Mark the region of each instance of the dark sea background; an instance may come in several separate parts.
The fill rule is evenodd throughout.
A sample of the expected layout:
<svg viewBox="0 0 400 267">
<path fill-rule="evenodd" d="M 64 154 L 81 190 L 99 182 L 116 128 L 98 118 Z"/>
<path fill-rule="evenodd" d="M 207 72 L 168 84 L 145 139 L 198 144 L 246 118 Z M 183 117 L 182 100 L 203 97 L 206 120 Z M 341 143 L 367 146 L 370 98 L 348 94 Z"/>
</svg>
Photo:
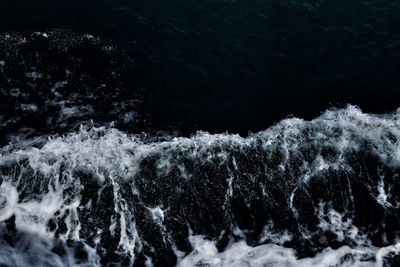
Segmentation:
<svg viewBox="0 0 400 267">
<path fill-rule="evenodd" d="M 0 2 L 0 31 L 42 31 L 57 28 L 74 30 L 79 33 L 90 34 L 111 40 L 122 49 L 134 60 L 134 71 L 130 73 L 125 85 L 132 93 L 142 89 L 151 99 L 145 103 L 152 123 L 150 127 L 157 130 L 177 129 L 187 134 L 199 129 L 214 132 L 226 131 L 244 134 L 265 129 L 272 124 L 290 115 L 311 119 L 329 107 L 343 107 L 349 103 L 360 106 L 363 111 L 381 113 L 394 110 L 399 106 L 400 92 L 400 1 L 378 0 L 374 1 L 332 0 L 299 1 L 273 0 L 236 1 L 208 0 L 94 1 L 17 0 Z M 101 65 L 93 64 L 92 68 L 101 68 Z"/>
<path fill-rule="evenodd" d="M 0 0 L 0 267 L 95 267 L 99 266 L 194 267 L 381 267 L 400 267 L 400 0 L 113 0 Z"/>
</svg>

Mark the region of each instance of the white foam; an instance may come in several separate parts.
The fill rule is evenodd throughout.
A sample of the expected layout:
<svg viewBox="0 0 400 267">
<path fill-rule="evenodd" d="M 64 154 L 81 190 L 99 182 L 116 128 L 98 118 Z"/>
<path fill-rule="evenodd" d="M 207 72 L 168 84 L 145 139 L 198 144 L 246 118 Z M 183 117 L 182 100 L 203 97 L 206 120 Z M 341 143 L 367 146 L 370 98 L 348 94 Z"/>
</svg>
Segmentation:
<svg viewBox="0 0 400 267">
<path fill-rule="evenodd" d="M 178 266 L 183 267 L 205 266 L 212 267 L 263 267 L 267 266 L 272 267 L 329 267 L 333 266 L 350 267 L 382 267 L 384 262 L 384 258 L 391 253 L 398 253 L 400 250 L 399 244 L 382 248 L 371 247 L 358 247 L 352 248 L 345 246 L 335 249 L 328 248 L 311 258 L 298 258 L 295 251 L 292 249 L 273 244 L 269 244 L 252 247 L 248 246 L 243 240 L 232 244 L 222 252 L 218 252 L 215 242 L 208 240 L 202 236 L 191 236 L 190 241 L 194 250 L 188 255 L 179 261 Z"/>
<path fill-rule="evenodd" d="M 18 193 L 16 189 L 9 183 L 7 182 L 3 182 L 0 188 L 0 221 L 4 221 L 8 219 L 14 214 L 14 210 L 16 205 L 18 202 Z"/>
<path fill-rule="evenodd" d="M 308 183 L 310 178 L 330 169 L 352 171 L 346 155 L 355 151 L 367 150 L 374 155 L 386 166 L 399 167 L 400 161 L 400 112 L 384 115 L 373 115 L 362 113 L 360 109 L 350 106 L 345 109 L 328 111 L 321 116 L 309 122 L 295 118 L 287 119 L 268 129 L 244 138 L 237 135 L 200 132 L 189 138 L 177 137 L 167 141 L 150 141 L 139 135 L 129 135 L 114 128 L 100 127 L 82 128 L 78 131 L 64 136 L 54 136 L 42 141 L 43 146 L 32 147 L 32 142 L 26 141 L 1 148 L 0 164 L 17 163 L 23 173 L 29 168 L 33 173 L 32 179 L 44 179 L 43 195 L 21 200 L 16 189 L 19 184 L 19 177 L 5 176 L 0 189 L 0 223 L 16 215 L 16 229 L 47 241 L 39 250 L 51 247 L 47 242 L 54 236 L 47 228 L 48 223 L 55 213 L 70 214 L 64 219 L 69 231 L 60 237 L 81 241 L 80 232 L 81 228 L 78 214 L 81 198 L 79 194 L 80 187 L 73 175 L 75 170 L 85 170 L 93 174 L 100 184 L 109 181 L 113 184 L 114 212 L 120 215 L 118 221 L 120 231 L 119 250 L 134 256 L 135 251 L 140 251 L 143 244 L 135 225 L 131 219 L 135 217 L 120 193 L 120 182 L 131 182 L 133 193 L 140 194 L 135 185 L 142 161 L 151 156 L 155 157 L 158 175 L 166 175 L 177 165 L 181 173 L 180 177 L 182 184 L 193 178 L 182 163 L 184 158 L 194 161 L 224 163 L 231 159 L 232 151 L 242 151 L 249 148 L 260 148 L 267 159 L 279 152 L 282 156 L 279 162 L 273 161 L 275 165 L 266 167 L 273 168 L 278 173 L 291 168 L 291 159 L 303 159 L 302 148 L 314 147 L 315 156 L 299 165 L 299 175 L 295 183 L 299 185 Z M 357 244 L 353 247 L 345 246 L 335 250 L 328 248 L 312 258 L 299 259 L 294 250 L 281 246 L 293 237 L 287 232 L 276 232 L 273 225 L 266 225 L 259 241 L 270 243 L 252 247 L 244 241 L 232 242 L 223 252 L 219 252 L 214 240 L 208 240 L 202 236 L 191 236 L 190 241 L 194 250 L 185 257 L 180 257 L 179 266 L 195 266 L 202 263 L 214 266 L 382 266 L 382 258 L 390 252 L 398 251 L 397 245 L 380 248 L 373 247 L 353 224 L 350 218 L 346 219 L 338 212 L 322 203 L 316 212 L 320 221 L 319 228 L 334 233 L 338 240 L 351 239 Z M 233 196 L 233 188 L 237 178 L 234 175 L 240 167 L 233 156 L 232 166 L 225 193 L 225 205 L 229 205 L 229 201 Z M 379 204 L 390 207 L 383 179 L 377 186 L 377 193 L 371 192 Z M 163 230 L 163 223 L 168 213 L 158 207 L 147 207 L 153 219 Z M 18 255 L 23 261 L 26 251 L 4 247 L 0 252 L 0 261 L 6 262 L 7 255 Z M 54 258 L 55 266 L 69 266 L 64 258 L 58 258 L 51 253 L 47 257 Z M 67 200 L 63 190 L 69 187 L 76 188 L 78 193 Z M 296 193 L 295 189 L 287 203 L 296 212 L 293 202 Z M 329 157 L 324 157 L 322 151 L 326 147 L 335 152 Z M 234 232 L 245 239 L 246 233 L 232 226 Z M 92 256 L 92 262 L 98 265 L 98 258 Z M 17 266 L 29 266 L 28 260 Z M 250 177 L 244 176 L 239 179 L 253 179 Z M 151 258 L 146 264 L 152 266 Z M 260 185 L 266 194 L 265 185 Z"/>
</svg>

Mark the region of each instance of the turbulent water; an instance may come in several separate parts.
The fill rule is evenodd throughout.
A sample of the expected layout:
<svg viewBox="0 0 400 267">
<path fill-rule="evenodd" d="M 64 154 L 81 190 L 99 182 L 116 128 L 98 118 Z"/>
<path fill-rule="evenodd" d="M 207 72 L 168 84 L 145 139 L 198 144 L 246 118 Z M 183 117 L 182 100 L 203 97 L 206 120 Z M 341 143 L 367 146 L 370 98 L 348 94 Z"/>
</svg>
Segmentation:
<svg viewBox="0 0 400 267">
<path fill-rule="evenodd" d="M 400 196 L 398 175 L 400 171 L 400 112 L 384 115 L 369 115 L 352 106 L 342 109 L 328 111 L 311 121 L 294 118 L 287 119 L 266 130 L 243 138 L 237 135 L 199 133 L 189 138 L 155 139 L 145 135 L 128 134 L 113 127 L 82 126 L 79 130 L 68 134 L 28 139 L 4 146 L 1 151 L 0 166 L 2 182 L 0 219 L 1 234 L 0 261 L 2 266 L 97 266 L 101 265 L 176 266 L 397 266 L 400 247 L 398 243 Z"/>
<path fill-rule="evenodd" d="M 385 0 L 378 3 L 342 3 L 294 1 L 255 1 L 253 6 L 237 1 L 177 1 L 175 8 L 163 2 L 151 8 L 134 1 L 100 1 L 96 4 L 56 1 L 48 10 L 43 8 L 45 2 L 20 3 L 18 20 L 5 13 L 11 2 L 0 2 L 0 266 L 11 267 L 46 266 L 90 266 L 265 267 L 400 266 L 400 110 L 386 112 L 398 105 L 398 71 L 400 67 L 397 3 Z M 297 116 L 284 117 L 301 109 L 307 117 Z M 205 21 L 196 22 L 200 9 Z M 366 104 L 370 109 L 358 108 L 357 103 Z M 371 114 L 380 107 L 381 114 Z"/>
</svg>

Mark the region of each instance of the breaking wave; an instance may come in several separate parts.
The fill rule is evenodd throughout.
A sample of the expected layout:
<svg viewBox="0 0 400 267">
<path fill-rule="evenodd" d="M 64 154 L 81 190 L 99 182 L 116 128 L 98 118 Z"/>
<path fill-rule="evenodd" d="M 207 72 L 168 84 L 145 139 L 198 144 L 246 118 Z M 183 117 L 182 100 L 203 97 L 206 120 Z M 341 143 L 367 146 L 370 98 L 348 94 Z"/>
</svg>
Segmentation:
<svg viewBox="0 0 400 267">
<path fill-rule="evenodd" d="M 2 147 L 0 161 L 0 266 L 240 266 L 396 266 L 400 259 L 399 231 L 400 183 L 398 177 L 400 170 L 400 111 L 384 115 L 366 114 L 356 107 L 349 106 L 344 109 L 333 109 L 310 121 L 294 118 L 285 119 L 269 129 L 243 137 L 236 135 L 199 132 L 191 137 L 157 137 L 129 134 L 112 127 L 82 126 L 79 131 L 64 135 L 45 136 L 21 140 Z"/>
</svg>

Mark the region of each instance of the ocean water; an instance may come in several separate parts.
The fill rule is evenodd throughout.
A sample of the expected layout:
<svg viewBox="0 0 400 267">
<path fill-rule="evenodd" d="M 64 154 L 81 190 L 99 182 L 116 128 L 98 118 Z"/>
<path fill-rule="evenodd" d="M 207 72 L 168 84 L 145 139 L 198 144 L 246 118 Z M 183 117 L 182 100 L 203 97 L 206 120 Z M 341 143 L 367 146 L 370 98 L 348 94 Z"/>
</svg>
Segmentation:
<svg viewBox="0 0 400 267">
<path fill-rule="evenodd" d="M 183 267 L 302 266 L 398 266 L 400 262 L 400 146 L 400 78 L 400 1 L 362 1 L 208 0 L 162 1 L 5 1 L 0 3 L 0 266 L 179 266 Z"/>
</svg>

